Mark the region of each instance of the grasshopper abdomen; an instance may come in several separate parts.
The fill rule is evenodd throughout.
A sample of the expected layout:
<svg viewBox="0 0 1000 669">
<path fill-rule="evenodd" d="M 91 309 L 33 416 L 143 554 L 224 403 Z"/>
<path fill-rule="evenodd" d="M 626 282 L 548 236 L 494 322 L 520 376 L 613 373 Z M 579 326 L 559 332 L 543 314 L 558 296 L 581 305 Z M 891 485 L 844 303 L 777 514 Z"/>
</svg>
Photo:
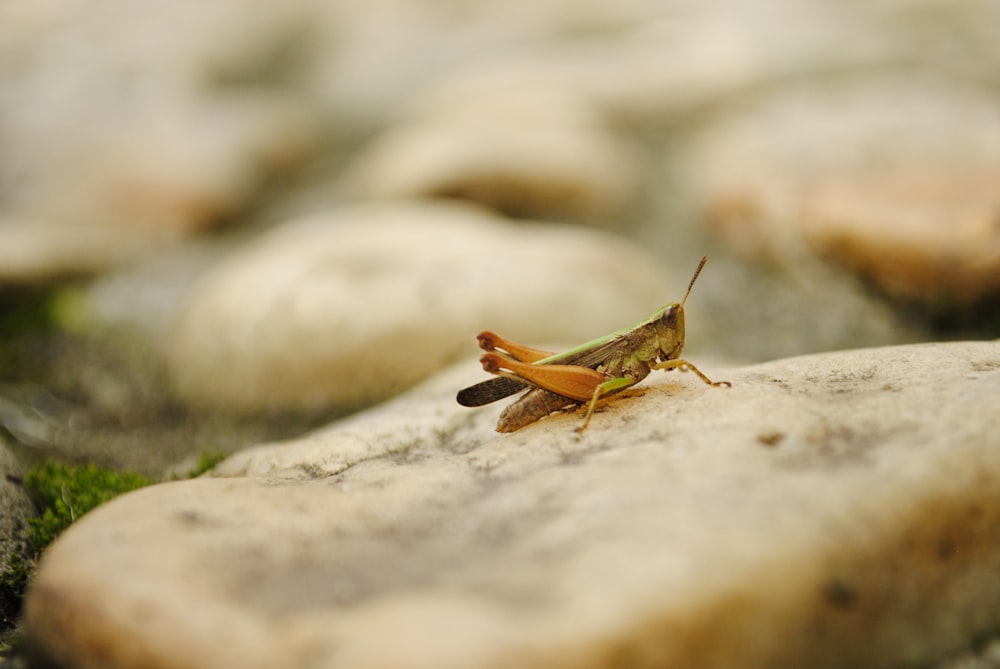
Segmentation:
<svg viewBox="0 0 1000 669">
<path fill-rule="evenodd" d="M 552 413 L 581 403 L 541 388 L 534 388 L 506 407 L 501 413 L 497 422 L 496 431 L 501 432 L 513 432 Z"/>
</svg>

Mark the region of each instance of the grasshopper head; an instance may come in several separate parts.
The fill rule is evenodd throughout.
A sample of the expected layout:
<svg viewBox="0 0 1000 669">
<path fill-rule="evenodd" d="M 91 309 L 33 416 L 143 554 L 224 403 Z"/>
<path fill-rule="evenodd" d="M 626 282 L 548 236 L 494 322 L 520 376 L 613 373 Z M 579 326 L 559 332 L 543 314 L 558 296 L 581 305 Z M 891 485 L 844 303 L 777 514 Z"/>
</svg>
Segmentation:
<svg viewBox="0 0 1000 669">
<path fill-rule="evenodd" d="M 678 359 L 685 343 L 685 329 L 684 306 L 694 284 L 708 258 L 703 257 L 695 271 L 683 298 L 680 303 L 675 303 L 665 306 L 653 319 L 655 326 L 659 347 L 661 360 Z"/>
</svg>

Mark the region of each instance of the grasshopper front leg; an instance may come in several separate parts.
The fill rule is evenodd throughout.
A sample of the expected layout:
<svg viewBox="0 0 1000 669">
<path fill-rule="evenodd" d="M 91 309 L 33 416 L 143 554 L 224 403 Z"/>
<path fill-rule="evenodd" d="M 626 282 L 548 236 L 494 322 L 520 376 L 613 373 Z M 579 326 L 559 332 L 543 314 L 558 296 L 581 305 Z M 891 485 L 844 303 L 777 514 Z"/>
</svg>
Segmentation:
<svg viewBox="0 0 1000 669">
<path fill-rule="evenodd" d="M 604 395 L 626 388 L 637 382 L 629 377 L 621 377 L 608 380 L 601 384 L 595 389 L 582 426 L 577 431 L 581 433 L 586 429 L 593 413 L 598 399 Z M 714 387 L 732 387 L 731 383 L 727 381 L 714 382 L 687 360 L 670 359 L 653 365 L 650 369 L 665 370 L 677 369 L 681 371 L 692 371 L 707 384 Z"/>
<path fill-rule="evenodd" d="M 690 362 L 680 359 L 671 359 L 662 361 L 651 366 L 652 370 L 662 370 L 669 371 L 673 369 L 677 369 L 682 372 L 687 371 L 692 371 L 702 380 L 707 384 L 714 387 L 732 387 L 731 383 L 727 381 L 714 382 Z"/>
</svg>

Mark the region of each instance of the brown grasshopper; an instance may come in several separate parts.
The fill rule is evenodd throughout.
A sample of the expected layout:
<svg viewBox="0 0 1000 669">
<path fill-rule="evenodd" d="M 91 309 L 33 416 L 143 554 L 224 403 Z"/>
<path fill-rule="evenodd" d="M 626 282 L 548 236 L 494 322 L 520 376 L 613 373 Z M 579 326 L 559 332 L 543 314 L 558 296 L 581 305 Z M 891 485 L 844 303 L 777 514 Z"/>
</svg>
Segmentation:
<svg viewBox="0 0 1000 669">
<path fill-rule="evenodd" d="M 531 388 L 501 413 L 496 429 L 500 432 L 513 432 L 555 411 L 589 402 L 583 423 L 576 431 L 583 432 L 588 426 L 598 400 L 605 396 L 619 392 L 641 381 L 653 370 L 668 370 L 692 371 L 708 385 L 732 387 L 728 381 L 713 382 L 690 362 L 679 358 L 685 342 L 684 304 L 707 259 L 703 256 L 680 303 L 669 304 L 656 311 L 646 320 L 561 353 L 552 353 L 517 344 L 489 331 L 481 332 L 477 337 L 480 347 L 487 352 L 480 360 L 484 370 L 498 376 L 460 390 L 457 395 L 458 404 L 471 407 L 481 406 L 509 396 L 526 388 Z"/>
</svg>

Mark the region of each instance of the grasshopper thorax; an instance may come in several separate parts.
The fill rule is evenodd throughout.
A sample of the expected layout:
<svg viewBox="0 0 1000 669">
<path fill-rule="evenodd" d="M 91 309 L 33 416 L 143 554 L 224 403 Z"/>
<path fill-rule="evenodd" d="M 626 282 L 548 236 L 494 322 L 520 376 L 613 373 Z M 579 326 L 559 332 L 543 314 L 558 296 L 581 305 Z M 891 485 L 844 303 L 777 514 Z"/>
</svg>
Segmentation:
<svg viewBox="0 0 1000 669">
<path fill-rule="evenodd" d="M 663 307 L 654 317 L 652 321 L 654 326 L 658 344 L 660 360 L 674 359 L 679 357 L 683 348 L 685 339 L 685 329 L 684 308 L 682 304 L 675 303 Z"/>
</svg>

